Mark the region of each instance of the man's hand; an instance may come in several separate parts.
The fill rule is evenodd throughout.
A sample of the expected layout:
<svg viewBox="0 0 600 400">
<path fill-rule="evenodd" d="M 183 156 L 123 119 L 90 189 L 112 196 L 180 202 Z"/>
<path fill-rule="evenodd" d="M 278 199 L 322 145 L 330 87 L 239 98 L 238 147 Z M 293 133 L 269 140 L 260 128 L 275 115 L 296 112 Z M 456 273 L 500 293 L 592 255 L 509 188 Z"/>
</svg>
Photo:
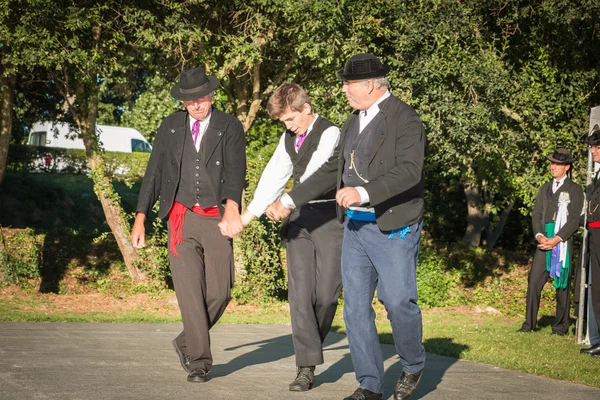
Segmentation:
<svg viewBox="0 0 600 400">
<path fill-rule="evenodd" d="M 360 194 L 356 188 L 352 187 L 345 187 L 337 191 L 336 196 L 336 200 L 339 205 L 345 208 L 348 208 L 353 205 L 361 205 L 361 198 Z"/>
<path fill-rule="evenodd" d="M 218 225 L 222 234 L 225 236 L 232 238 L 242 232 L 244 226 L 241 219 L 237 202 L 227 198 L 224 214 L 221 221 Z"/>
<path fill-rule="evenodd" d="M 241 220 L 244 227 L 245 227 L 256 217 L 250 211 L 246 209 L 242 214 L 241 216 Z"/>
<path fill-rule="evenodd" d="M 145 214 L 138 212 L 135 217 L 135 221 L 130 236 L 131 242 L 134 248 L 141 248 L 145 247 L 145 228 L 144 224 L 145 218 Z"/>
<path fill-rule="evenodd" d="M 539 234 L 536 236 L 536 240 L 537 240 L 539 244 L 543 244 L 547 242 L 549 239 L 545 236 L 541 234 Z"/>
<path fill-rule="evenodd" d="M 274 221 L 278 221 L 285 218 L 289 216 L 291 210 L 283 206 L 282 201 L 276 201 L 269 206 L 266 211 L 266 214 L 268 218 Z"/>
<path fill-rule="evenodd" d="M 558 235 L 554 237 L 545 241 L 545 242 L 538 245 L 538 248 L 542 250 L 550 250 L 555 246 L 561 241 L 561 239 Z"/>
</svg>

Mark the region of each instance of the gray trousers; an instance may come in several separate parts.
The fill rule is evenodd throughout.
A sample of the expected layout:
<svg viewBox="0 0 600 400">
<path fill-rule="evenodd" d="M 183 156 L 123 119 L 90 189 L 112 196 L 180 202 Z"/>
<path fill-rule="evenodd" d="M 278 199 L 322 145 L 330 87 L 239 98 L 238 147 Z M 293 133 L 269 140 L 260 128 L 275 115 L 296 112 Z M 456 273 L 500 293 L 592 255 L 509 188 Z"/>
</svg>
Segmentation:
<svg viewBox="0 0 600 400">
<path fill-rule="evenodd" d="M 323 363 L 322 345 L 331 327 L 336 312 L 341 285 L 341 249 L 343 238 L 343 225 L 337 221 L 334 202 L 307 204 L 293 212 L 288 223 L 286 238 L 287 263 L 288 269 L 288 298 L 290 307 L 293 341 L 297 366 L 315 366 Z"/>
<path fill-rule="evenodd" d="M 182 233 L 182 244 L 177 245 L 178 256 L 174 256 L 169 250 L 170 267 L 176 294 L 182 317 L 184 329 L 176 339 L 178 347 L 190 357 L 190 370 L 201 368 L 210 371 L 213 361 L 210 345 L 210 329 L 220 318 L 227 306 L 230 299 L 230 292 L 234 278 L 234 268 L 232 240 L 222 235 L 217 225 L 220 221 L 220 217 L 205 217 L 188 210 L 185 215 Z M 169 239 L 171 236 L 171 229 L 169 225 Z"/>
</svg>

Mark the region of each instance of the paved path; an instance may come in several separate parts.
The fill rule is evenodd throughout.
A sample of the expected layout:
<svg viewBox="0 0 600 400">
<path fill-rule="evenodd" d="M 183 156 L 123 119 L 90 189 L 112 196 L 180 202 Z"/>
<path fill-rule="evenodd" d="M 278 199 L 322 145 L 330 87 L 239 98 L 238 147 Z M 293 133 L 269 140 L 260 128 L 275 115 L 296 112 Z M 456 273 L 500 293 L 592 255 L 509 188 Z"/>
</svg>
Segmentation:
<svg viewBox="0 0 600 400">
<path fill-rule="evenodd" d="M 214 364 L 207 383 L 188 383 L 170 342 L 182 328 L 180 324 L 15 323 L 0 323 L 0 400 L 45 399 L 123 399 L 244 399 L 341 400 L 357 387 L 353 372 L 346 337 L 332 332 L 327 337 L 324 365 L 318 367 L 316 388 L 306 393 L 290 393 L 286 387 L 295 375 L 290 327 L 279 325 L 217 325 L 212 332 Z M 425 372 L 415 399 L 444 400 L 526 399 L 531 400 L 583 400 L 600 399 L 600 389 L 553 380 L 481 364 L 428 354 Z M 383 345 L 386 367 L 385 399 L 392 399 L 393 385 L 400 371 L 397 357 L 392 345 Z"/>
</svg>

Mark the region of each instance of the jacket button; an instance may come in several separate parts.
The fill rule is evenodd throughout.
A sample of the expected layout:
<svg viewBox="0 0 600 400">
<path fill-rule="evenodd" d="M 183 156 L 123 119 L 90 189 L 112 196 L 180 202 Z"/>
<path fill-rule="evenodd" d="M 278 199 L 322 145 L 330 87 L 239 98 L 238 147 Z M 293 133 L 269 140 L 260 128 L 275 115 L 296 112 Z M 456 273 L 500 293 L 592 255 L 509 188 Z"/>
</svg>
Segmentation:
<svg viewBox="0 0 600 400">
<path fill-rule="evenodd" d="M 171 129 L 171 132 L 172 134 L 176 132 L 175 131 L 174 129 Z"/>
<path fill-rule="evenodd" d="M 226 182 L 222 179 L 219 181 L 222 183 Z"/>
<path fill-rule="evenodd" d="M 218 166 L 221 164 L 220 161 L 216 161 L 215 164 Z"/>
<path fill-rule="evenodd" d="M 171 164 L 175 164 L 175 161 L 173 160 L 172 159 Z"/>
<path fill-rule="evenodd" d="M 220 136 L 222 135 L 222 132 L 218 132 L 217 135 Z"/>
<path fill-rule="evenodd" d="M 389 212 L 387 213 L 393 213 L 393 210 L 391 209 L 387 211 Z"/>
<path fill-rule="evenodd" d="M 383 160 L 380 160 L 380 164 L 383 164 Z"/>
<path fill-rule="evenodd" d="M 170 179 L 166 179 L 168 180 L 165 182 L 170 183 Z"/>
</svg>

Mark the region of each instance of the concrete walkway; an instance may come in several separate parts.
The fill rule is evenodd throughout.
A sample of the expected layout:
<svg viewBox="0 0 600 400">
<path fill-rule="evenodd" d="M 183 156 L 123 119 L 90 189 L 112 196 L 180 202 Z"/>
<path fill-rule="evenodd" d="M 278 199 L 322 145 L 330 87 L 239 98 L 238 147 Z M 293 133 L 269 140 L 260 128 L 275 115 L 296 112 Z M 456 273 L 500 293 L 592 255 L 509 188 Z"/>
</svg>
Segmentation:
<svg viewBox="0 0 600 400">
<path fill-rule="evenodd" d="M 170 342 L 181 330 L 180 324 L 14 323 L 0 323 L 0 400 L 43 399 L 145 399 L 246 399 L 341 400 L 357 388 L 345 336 L 333 333 L 328 334 L 324 365 L 318 367 L 315 389 L 304 393 L 289 392 L 286 387 L 295 375 L 290 327 L 277 325 L 217 325 L 212 332 L 212 344 L 215 363 L 206 383 L 189 383 Z M 524 399 L 533 400 L 580 400 L 600 399 L 600 389 L 553 380 L 481 364 L 428 354 L 425 372 L 415 399 L 440 400 Z M 394 383 L 401 370 L 392 345 L 383 345 L 386 367 L 385 399 L 392 399 Z"/>
</svg>

